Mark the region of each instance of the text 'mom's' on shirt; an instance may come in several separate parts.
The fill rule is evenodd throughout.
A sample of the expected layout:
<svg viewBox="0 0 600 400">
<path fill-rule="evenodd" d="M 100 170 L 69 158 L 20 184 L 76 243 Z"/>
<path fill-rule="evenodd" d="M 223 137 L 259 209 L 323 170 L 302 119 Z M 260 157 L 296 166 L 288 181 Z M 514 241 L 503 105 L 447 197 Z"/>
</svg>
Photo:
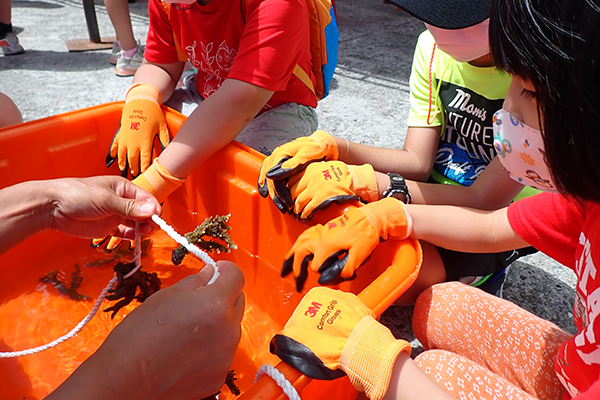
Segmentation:
<svg viewBox="0 0 600 400">
<path fill-rule="evenodd" d="M 410 80 L 411 95 L 410 100 L 411 107 L 407 126 L 412 127 L 443 126 L 432 174 L 435 180 L 449 180 L 465 186 L 470 186 L 496 155 L 493 144 L 492 118 L 494 113 L 501 108 L 509 88 L 511 80 L 511 76 L 492 67 L 476 67 L 466 63 L 456 61 L 436 47 L 432 68 L 432 86 L 431 90 L 432 102 L 431 118 L 435 115 L 436 94 L 440 85 L 437 104 L 440 110 L 430 126 L 427 122 L 430 94 L 429 81 L 429 69 L 434 42 L 434 37 L 426 30 L 419 37 L 415 52 Z"/>
</svg>

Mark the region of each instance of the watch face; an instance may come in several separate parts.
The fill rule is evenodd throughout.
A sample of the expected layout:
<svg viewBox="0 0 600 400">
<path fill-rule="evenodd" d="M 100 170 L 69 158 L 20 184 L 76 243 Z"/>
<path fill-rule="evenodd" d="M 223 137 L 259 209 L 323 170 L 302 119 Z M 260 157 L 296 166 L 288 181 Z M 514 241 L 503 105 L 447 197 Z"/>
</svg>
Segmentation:
<svg viewBox="0 0 600 400">
<path fill-rule="evenodd" d="M 406 204 L 407 202 L 407 194 L 400 190 L 391 190 L 390 193 L 388 193 L 386 197 L 392 197 L 397 199 Z"/>
</svg>

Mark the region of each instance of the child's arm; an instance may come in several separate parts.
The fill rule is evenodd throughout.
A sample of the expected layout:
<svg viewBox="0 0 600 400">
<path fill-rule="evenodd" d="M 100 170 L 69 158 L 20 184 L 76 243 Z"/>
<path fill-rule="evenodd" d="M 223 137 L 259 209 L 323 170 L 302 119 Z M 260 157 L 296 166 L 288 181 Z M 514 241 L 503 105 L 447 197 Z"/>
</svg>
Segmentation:
<svg viewBox="0 0 600 400">
<path fill-rule="evenodd" d="M 413 223 L 413 232 L 411 237 L 426 241 L 432 244 L 452 250 L 473 253 L 491 253 L 521 248 L 529 246 L 527 242 L 519 237 L 514 231 L 510 225 L 507 214 L 508 207 L 493 211 L 485 211 L 453 206 L 433 206 L 412 204 L 406 206 L 406 213 L 411 216 Z"/>
<path fill-rule="evenodd" d="M 464 206 L 484 210 L 493 210 L 507 206 L 525 187 L 508 176 L 497 157 L 496 156 L 471 186 L 432 184 L 411 181 L 407 182 L 413 202 L 417 204 L 431 204 Z M 380 187 L 381 191 L 387 189 Z"/>
<path fill-rule="evenodd" d="M 403 149 L 379 148 L 346 141 L 341 138 L 335 138 L 339 151 L 339 160 L 355 165 L 371 164 L 376 171 L 396 172 L 408 179 L 419 181 L 426 181 L 432 168 L 439 141 L 441 126 L 434 127 L 409 127 Z"/>
<path fill-rule="evenodd" d="M 494 211 L 484 211 L 452 206 L 406 205 L 393 198 L 387 198 L 356 209 L 351 209 L 339 217 L 333 219 L 326 223 L 312 226 L 299 235 L 294 244 L 286 255 L 282 270 L 283 277 L 293 270 L 298 291 L 302 289 L 309 269 L 320 274 L 319 283 L 327 283 L 340 276 L 346 279 L 350 278 L 381 241 L 390 238 L 401 240 L 410 237 L 452 250 L 473 253 L 491 253 L 527 247 L 529 244 L 515 233 L 508 221 L 507 208 Z"/>
<path fill-rule="evenodd" d="M 201 103 L 182 126 L 170 145 L 159 156 L 158 161 L 169 173 L 178 178 L 185 178 L 210 156 L 233 140 L 239 133 L 258 113 L 271 97 L 274 92 L 242 81 L 231 79 L 226 79 L 217 91 Z"/>
<path fill-rule="evenodd" d="M 141 66 L 136 72 L 132 84 L 141 83 L 150 83 L 159 89 L 162 95 L 163 102 L 167 101 L 172 95 L 175 89 L 177 83 L 182 74 L 185 63 L 181 62 L 178 62 L 170 64 L 160 64 L 152 63 L 144 59 Z"/>
</svg>

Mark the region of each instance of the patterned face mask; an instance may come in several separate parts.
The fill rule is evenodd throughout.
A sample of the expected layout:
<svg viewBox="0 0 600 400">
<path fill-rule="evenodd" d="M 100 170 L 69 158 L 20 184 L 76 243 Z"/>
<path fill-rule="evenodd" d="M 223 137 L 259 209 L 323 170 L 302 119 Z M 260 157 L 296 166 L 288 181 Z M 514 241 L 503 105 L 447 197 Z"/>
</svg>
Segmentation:
<svg viewBox="0 0 600 400">
<path fill-rule="evenodd" d="M 512 116 L 508 111 L 501 109 L 494 114 L 493 120 L 494 146 L 504 168 L 512 179 L 524 185 L 530 186 L 542 191 L 558 193 L 552 179 L 551 175 L 545 160 L 545 149 L 541 132 L 526 125 Z"/>
</svg>

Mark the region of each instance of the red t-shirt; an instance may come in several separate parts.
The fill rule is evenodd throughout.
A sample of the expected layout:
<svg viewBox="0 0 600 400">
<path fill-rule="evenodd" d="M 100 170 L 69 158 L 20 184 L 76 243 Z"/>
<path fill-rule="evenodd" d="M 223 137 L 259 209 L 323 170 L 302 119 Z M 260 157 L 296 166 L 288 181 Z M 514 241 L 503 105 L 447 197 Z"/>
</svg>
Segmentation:
<svg viewBox="0 0 600 400">
<path fill-rule="evenodd" d="M 311 60 L 308 14 L 305 0 L 214 0 L 205 6 L 194 3 L 190 5 L 174 4 L 170 6 L 169 16 L 160 0 L 149 0 L 149 13 L 150 21 L 145 53 L 145 58 L 150 62 L 167 64 L 177 62 L 178 58 L 173 33 L 192 65 L 198 69 L 196 81 L 199 92 L 205 99 L 217 90 L 226 78 L 237 79 L 275 92 L 263 110 L 290 102 L 316 107 L 316 96 L 292 72 L 297 63 L 308 73 L 315 84 L 315 80 L 311 70 Z"/>
<path fill-rule="evenodd" d="M 579 399 L 600 398 L 600 275 L 594 262 L 600 263 L 600 205 L 595 203 L 570 199 L 558 194 L 542 193 L 535 196 L 517 201 L 509 206 L 508 213 L 509 222 L 516 233 L 531 245 L 575 271 L 577 278 L 576 297 L 574 307 L 574 320 L 579 332 L 561 346 L 555 360 L 555 369 L 558 377 L 571 396 Z"/>
</svg>

